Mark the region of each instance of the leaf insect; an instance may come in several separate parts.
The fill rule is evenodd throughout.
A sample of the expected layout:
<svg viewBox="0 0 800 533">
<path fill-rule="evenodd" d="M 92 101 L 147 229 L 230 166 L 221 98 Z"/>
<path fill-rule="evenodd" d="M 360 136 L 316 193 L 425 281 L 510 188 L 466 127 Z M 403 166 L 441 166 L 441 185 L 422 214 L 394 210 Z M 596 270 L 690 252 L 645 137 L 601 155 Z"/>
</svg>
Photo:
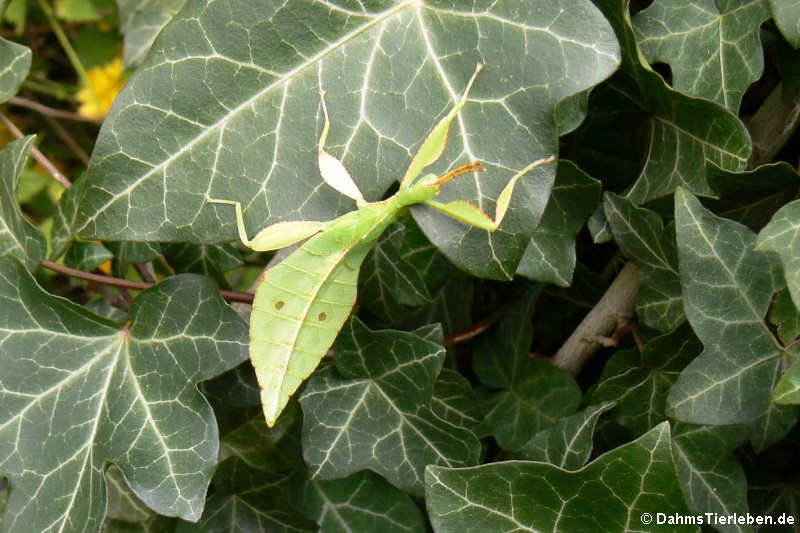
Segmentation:
<svg viewBox="0 0 800 533">
<path fill-rule="evenodd" d="M 385 200 L 371 203 L 367 202 L 342 163 L 323 149 L 330 126 L 323 93 L 321 97 L 325 122 L 318 146 L 319 167 L 323 179 L 333 188 L 356 201 L 358 209 L 331 221 L 282 221 L 266 227 L 249 240 L 244 224 L 241 204 L 235 201 L 211 199 L 207 202 L 234 205 L 239 236 L 243 244 L 256 251 L 275 250 L 310 237 L 304 244 L 281 262 L 264 273 L 255 294 L 250 322 L 250 356 L 259 384 L 263 409 L 268 427 L 272 427 L 291 396 L 318 365 L 332 344 L 355 304 L 360 267 L 367 254 L 390 223 L 409 205 L 424 203 L 461 222 L 490 231 L 497 229 L 506 214 L 514 187 L 518 179 L 534 168 L 555 161 L 553 156 L 535 161 L 515 174 L 502 191 L 496 203 L 496 214 L 494 220 L 474 204 L 464 201 L 455 201 L 444 204 L 434 200 L 443 184 L 462 174 L 483 169 L 480 162 L 473 162 L 454 169 L 441 176 L 428 174 L 416 180 L 423 169 L 438 160 L 445 148 L 451 123 L 464 105 L 469 91 L 482 66 L 479 63 L 458 103 L 431 131 L 412 160 L 395 195 Z"/>
</svg>

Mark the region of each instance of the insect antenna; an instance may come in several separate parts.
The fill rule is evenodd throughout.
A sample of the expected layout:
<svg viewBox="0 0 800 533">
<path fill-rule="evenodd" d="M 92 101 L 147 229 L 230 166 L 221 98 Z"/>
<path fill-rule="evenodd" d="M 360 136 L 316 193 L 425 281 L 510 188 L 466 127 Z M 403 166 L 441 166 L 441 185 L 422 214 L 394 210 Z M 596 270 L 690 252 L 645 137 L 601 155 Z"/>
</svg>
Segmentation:
<svg viewBox="0 0 800 533">
<path fill-rule="evenodd" d="M 482 163 L 479 161 L 474 161 L 476 162 L 469 163 L 456 168 L 450 171 L 431 184 L 439 186 L 453 179 L 458 176 L 475 171 L 486 171 L 486 168 L 482 167 Z"/>
</svg>

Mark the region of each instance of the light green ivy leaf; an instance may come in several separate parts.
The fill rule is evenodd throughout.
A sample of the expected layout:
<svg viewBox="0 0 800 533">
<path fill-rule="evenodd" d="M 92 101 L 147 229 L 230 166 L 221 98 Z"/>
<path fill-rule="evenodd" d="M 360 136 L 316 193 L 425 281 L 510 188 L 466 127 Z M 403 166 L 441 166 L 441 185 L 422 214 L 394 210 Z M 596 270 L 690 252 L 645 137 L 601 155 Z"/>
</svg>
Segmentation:
<svg viewBox="0 0 800 533">
<path fill-rule="evenodd" d="M 29 136 L 24 139 L 10 142 L 0 153 L 0 256 L 12 256 L 25 263 L 28 269 L 33 269 L 44 258 L 46 251 L 46 245 L 45 238 L 37 228 L 27 220 L 21 211 L 17 199 L 16 192 L 18 181 L 26 162 L 35 137 Z"/>
<path fill-rule="evenodd" d="M 753 251 L 757 237 L 750 230 L 738 223 L 718 217 L 704 208 L 696 198 L 681 188 L 675 193 L 675 217 L 681 279 L 686 316 L 705 349 L 680 375 L 668 398 L 668 414 L 686 422 L 716 424 L 748 423 L 761 416 L 769 406 L 769 392 L 777 381 L 783 349 L 764 321 L 774 292 L 782 288 L 783 282 L 777 261 L 768 254 Z"/>
<path fill-rule="evenodd" d="M 359 470 L 368 468 L 380 474 L 400 489 L 419 495 L 423 492 L 423 469 L 429 464 L 460 466 L 477 463 L 481 445 L 472 431 L 437 416 L 431 407 L 434 380 L 441 370 L 444 359 L 441 329 L 437 326 L 427 326 L 410 333 L 392 330 L 371 331 L 356 318 L 351 318 L 340 334 L 334 346 L 336 365 L 323 367 L 313 374 L 300 397 L 300 403 L 303 410 L 303 454 L 313 479 L 329 479 L 345 477 Z"/>
<path fill-rule="evenodd" d="M 556 177 L 548 203 L 541 220 L 533 234 L 520 263 L 517 268 L 517 273 L 532 280 L 564 287 L 571 285 L 573 272 L 576 264 L 575 243 L 578 232 L 597 206 L 600 198 L 601 183 L 584 173 L 572 162 L 560 160 Z"/>
<path fill-rule="evenodd" d="M 723 105 L 733 113 L 738 113 L 740 102 L 747 87 L 761 76 L 764 63 L 759 34 L 760 25 L 771 16 L 766 0 L 697 0 L 690 2 L 679 0 L 657 0 L 633 17 L 633 27 L 642 53 L 652 63 L 659 61 L 671 64 L 674 88 L 689 95 L 708 99 Z"/>
<path fill-rule="evenodd" d="M 99 531 L 106 507 L 103 468 L 108 461 L 118 465 L 136 495 L 159 514 L 197 520 L 202 512 L 205 495 L 217 458 L 217 426 L 207 401 L 197 392 L 197 383 L 224 371 L 247 358 L 245 323 L 226 305 L 209 282 L 197 276 L 185 275 L 171 278 L 141 293 L 130 308 L 130 328 L 121 328 L 75 304 L 45 293 L 15 259 L 0 258 L 0 368 L 0 475 L 8 475 L 12 486 L 3 525 L 7 533 L 68 529 L 79 523 L 84 531 Z"/>
<path fill-rule="evenodd" d="M 501 462 L 467 468 L 448 468 L 430 465 L 426 470 L 426 504 L 435 533 L 534 532 L 572 533 L 587 530 L 587 523 L 591 523 L 591 531 L 611 533 L 643 531 L 654 532 L 700 532 L 697 526 L 643 524 L 641 516 L 649 512 L 654 521 L 658 511 L 668 516 L 688 514 L 671 455 L 669 425 L 663 423 L 633 442 L 619 447 L 601 456 L 580 470 L 572 472 L 544 463 L 520 461 Z"/>
<path fill-rule="evenodd" d="M 435 171 L 479 159 L 490 172 L 458 178 L 441 193 L 443 202 L 466 198 L 492 214 L 497 196 L 513 174 L 534 160 L 557 153 L 556 111 L 560 102 L 590 88 L 609 76 L 619 64 L 618 44 L 601 13 L 587 0 L 538 0 L 517 4 L 498 3 L 482 6 L 459 2 L 395 1 L 361 4 L 347 2 L 251 0 L 231 4 L 223 0 L 192 0 L 164 27 L 145 61 L 131 77 L 107 117 L 95 147 L 75 229 L 82 236 L 102 239 L 213 242 L 235 238 L 233 209 L 205 203 L 210 197 L 243 201 L 249 231 L 283 219 L 326 220 L 353 208 L 353 202 L 322 183 L 317 166 L 316 148 L 323 121 L 318 94 L 324 90 L 332 121 L 327 150 L 344 162 L 368 200 L 378 200 L 399 177 L 435 122 L 454 106 L 478 62 L 485 65 L 451 133 L 449 147 Z M 451 261 L 475 274 L 502 279 L 510 279 L 547 201 L 556 168 L 552 165 L 536 169 L 518 183 L 503 228 L 493 233 L 468 227 L 427 207 L 413 210 L 426 235 Z M 494 255 L 474 253 L 492 247 Z M 143 125 L 153 134 L 141 136 Z"/>
</svg>

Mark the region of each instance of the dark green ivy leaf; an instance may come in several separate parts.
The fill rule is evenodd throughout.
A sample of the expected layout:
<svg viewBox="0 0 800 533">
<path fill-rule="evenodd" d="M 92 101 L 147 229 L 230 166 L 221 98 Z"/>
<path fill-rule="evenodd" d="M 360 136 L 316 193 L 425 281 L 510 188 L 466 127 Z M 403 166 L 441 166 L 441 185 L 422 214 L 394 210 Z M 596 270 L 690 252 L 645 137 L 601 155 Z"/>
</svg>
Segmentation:
<svg viewBox="0 0 800 533">
<path fill-rule="evenodd" d="M 634 262 L 641 270 L 643 277 L 640 291 L 637 296 L 636 309 L 637 316 L 648 326 L 663 332 L 672 331 L 685 320 L 682 303 L 680 280 L 678 274 L 678 259 L 673 225 L 664 228 L 661 216 L 647 209 L 638 208 L 622 196 L 607 191 L 604 196 L 603 205 L 606 219 L 616 242 L 623 254 Z"/>
<path fill-rule="evenodd" d="M 614 402 L 606 402 L 592 405 L 575 414 L 561 419 L 554 425 L 542 430 L 520 448 L 517 454 L 520 459 L 544 462 L 568 470 L 577 470 L 583 467 L 589 458 L 592 451 L 594 429 L 598 419 L 603 413 L 614 407 Z"/>
<path fill-rule="evenodd" d="M 30 48 L 4 39 L 0 37 L 0 63 L 3 67 L 0 73 L 0 102 L 5 102 L 17 94 L 20 86 L 28 74 L 30 68 L 32 55 Z"/>
<path fill-rule="evenodd" d="M 592 395 L 592 402 L 615 401 L 617 406 L 610 413 L 611 419 L 628 428 L 637 436 L 643 434 L 667 418 L 665 412 L 667 395 L 680 373 L 701 351 L 701 346 L 688 324 L 684 323 L 674 331 L 648 340 L 641 352 L 637 349 L 621 350 L 617 352 L 608 360 L 598 383 Z"/>
<path fill-rule="evenodd" d="M 533 280 L 565 287 L 571 285 L 573 272 L 576 263 L 575 242 L 578 232 L 599 203 L 601 183 L 584 173 L 574 164 L 568 161 L 560 160 L 556 178 L 546 209 L 527 247 L 517 270 L 518 274 Z"/>
<path fill-rule="evenodd" d="M 315 481 L 306 479 L 301 488 L 301 498 L 299 504 L 308 517 L 313 518 L 319 526 L 319 533 L 379 532 L 384 533 L 423 533 L 427 531 L 426 522 L 421 511 L 409 495 L 392 486 L 381 477 L 370 471 L 362 471 L 345 478 L 327 481 Z"/>
<path fill-rule="evenodd" d="M 732 1 L 698 0 L 687 2 L 680 0 L 657 0 L 633 17 L 633 25 L 639 45 L 645 57 L 652 63 L 660 61 L 670 64 L 674 88 L 690 95 L 709 99 L 723 105 L 733 113 L 738 113 L 741 100 L 746 88 L 761 76 L 764 62 L 759 33 L 760 25 L 771 16 L 765 0 L 736 0 Z"/>
<path fill-rule="evenodd" d="M 500 446 L 508 450 L 516 451 L 543 429 L 555 423 L 559 418 L 576 413 L 582 395 L 577 384 L 569 374 L 545 361 L 531 357 L 530 350 L 533 335 L 532 316 L 540 288 L 537 286 L 527 292 L 492 331 L 477 342 L 473 354 L 473 366 L 480 380 L 486 386 L 478 393 L 484 396 L 482 421 L 477 431 L 480 436 L 493 435 Z"/>
<path fill-rule="evenodd" d="M 222 462 L 218 467 L 214 477 L 214 492 L 208 499 L 203 517 L 198 525 L 200 530 L 205 533 L 273 532 L 278 533 L 309 533 L 318 531 L 315 524 L 303 516 L 299 508 L 292 502 L 290 497 L 293 480 L 289 475 L 271 474 L 251 467 L 239 459 L 232 457 Z"/>
<path fill-rule="evenodd" d="M 692 327 L 704 346 L 704 351 L 680 375 L 668 398 L 668 414 L 684 421 L 696 423 L 727 424 L 751 422 L 761 416 L 769 406 L 769 394 L 779 375 L 782 352 L 782 347 L 765 323 L 766 314 L 774 292 L 782 288 L 783 282 L 778 263 L 771 255 L 754 251 L 757 236 L 739 223 L 718 217 L 704 208 L 696 198 L 681 188 L 675 194 L 676 229 L 685 312 Z"/>
<path fill-rule="evenodd" d="M 319 94 L 325 91 L 332 122 L 327 148 L 344 163 L 369 201 L 377 200 L 398 180 L 429 131 L 457 102 L 478 62 L 486 65 L 451 133 L 448 149 L 433 171 L 438 173 L 469 161 L 481 160 L 490 172 L 458 178 L 442 191 L 442 201 L 469 199 L 491 214 L 498 195 L 511 176 L 531 162 L 557 153 L 558 126 L 570 128 L 581 113 L 567 113 L 561 122 L 555 117 L 561 102 L 578 96 L 609 76 L 619 65 L 618 44 L 599 10 L 589 0 L 538 0 L 515 4 L 501 2 L 485 6 L 461 2 L 371 2 L 360 6 L 319 1 L 188 0 L 184 8 L 164 27 L 145 60 L 116 99 L 96 143 L 75 229 L 83 237 L 119 240 L 218 242 L 235 236 L 233 209 L 206 203 L 210 197 L 243 201 L 250 232 L 283 219 L 328 220 L 353 208 L 353 202 L 322 183 L 317 164 L 317 145 L 322 123 Z M 545 206 L 555 174 L 555 164 L 536 169 L 517 184 L 503 228 L 491 233 L 464 225 L 427 207 L 413 211 L 425 234 L 453 263 L 477 275 L 510 280 Z M 474 253 L 492 246 L 494 255 Z"/>
<path fill-rule="evenodd" d="M 130 308 L 130 329 L 122 328 L 68 301 L 45 293 L 15 259 L 0 258 L 0 367 L 0 475 L 9 475 L 12 487 L 3 523 L 7 533 L 69 529 L 78 523 L 84 531 L 99 531 L 106 505 L 103 470 L 107 461 L 118 465 L 135 494 L 157 513 L 197 520 L 203 508 L 205 495 L 217 458 L 217 426 L 207 401 L 197 392 L 197 383 L 221 373 L 246 358 L 246 326 L 206 279 L 188 274 L 171 278 L 141 293 Z"/>
<path fill-rule="evenodd" d="M 32 135 L 24 139 L 10 142 L 0 153 L 0 256 L 12 256 L 25 263 L 28 269 L 33 269 L 44 258 L 46 251 L 46 240 L 39 230 L 28 221 L 22 213 L 17 200 L 16 191 L 19 177 L 22 172 L 35 139 Z"/>
<path fill-rule="evenodd" d="M 427 326 L 410 333 L 392 330 L 371 331 L 356 318 L 352 318 L 344 327 L 335 344 L 336 366 L 324 366 L 313 374 L 300 397 L 303 414 L 303 451 L 313 479 L 329 479 L 345 477 L 366 467 L 380 474 L 397 487 L 414 494 L 421 494 L 423 490 L 423 471 L 426 465 L 464 466 L 477 463 L 481 445 L 472 431 L 437 416 L 431 406 L 434 380 L 441 370 L 444 359 L 441 329 L 437 326 Z"/>
<path fill-rule="evenodd" d="M 688 514 L 671 455 L 669 425 L 663 423 L 633 442 L 619 447 L 601 456 L 580 470 L 571 472 L 546 463 L 519 461 L 502 462 L 467 468 L 450 468 L 430 465 L 426 470 L 426 500 L 429 516 L 436 533 L 499 533 L 548 531 L 553 533 L 587 531 L 613 533 L 642 531 L 655 532 L 700 532 L 696 526 L 643 524 L 641 517 L 648 512 L 655 521 L 657 511 L 669 517 Z"/>
</svg>

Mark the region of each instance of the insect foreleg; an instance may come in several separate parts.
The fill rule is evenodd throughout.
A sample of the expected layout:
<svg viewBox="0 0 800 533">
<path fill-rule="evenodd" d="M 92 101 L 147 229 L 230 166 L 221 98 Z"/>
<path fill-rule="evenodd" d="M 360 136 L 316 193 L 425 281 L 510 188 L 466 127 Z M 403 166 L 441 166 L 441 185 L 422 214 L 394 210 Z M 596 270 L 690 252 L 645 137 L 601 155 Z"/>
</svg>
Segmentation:
<svg viewBox="0 0 800 533">
<path fill-rule="evenodd" d="M 431 199 L 426 201 L 425 203 L 455 219 L 473 226 L 490 231 L 495 231 L 503 221 L 508 208 L 515 184 L 521 177 L 534 168 L 555 161 L 555 155 L 550 157 L 538 160 L 528 165 L 516 174 L 512 178 L 504 188 L 497 200 L 495 218 L 493 219 L 476 205 L 465 201 L 456 201 L 443 204 Z"/>
<path fill-rule="evenodd" d="M 282 221 L 263 228 L 252 240 L 248 238 L 244 222 L 241 204 L 231 200 L 209 199 L 208 202 L 235 206 L 237 227 L 240 240 L 249 248 L 256 251 L 265 251 L 276 250 L 305 239 L 325 229 L 329 223 L 317 221 Z"/>
</svg>

